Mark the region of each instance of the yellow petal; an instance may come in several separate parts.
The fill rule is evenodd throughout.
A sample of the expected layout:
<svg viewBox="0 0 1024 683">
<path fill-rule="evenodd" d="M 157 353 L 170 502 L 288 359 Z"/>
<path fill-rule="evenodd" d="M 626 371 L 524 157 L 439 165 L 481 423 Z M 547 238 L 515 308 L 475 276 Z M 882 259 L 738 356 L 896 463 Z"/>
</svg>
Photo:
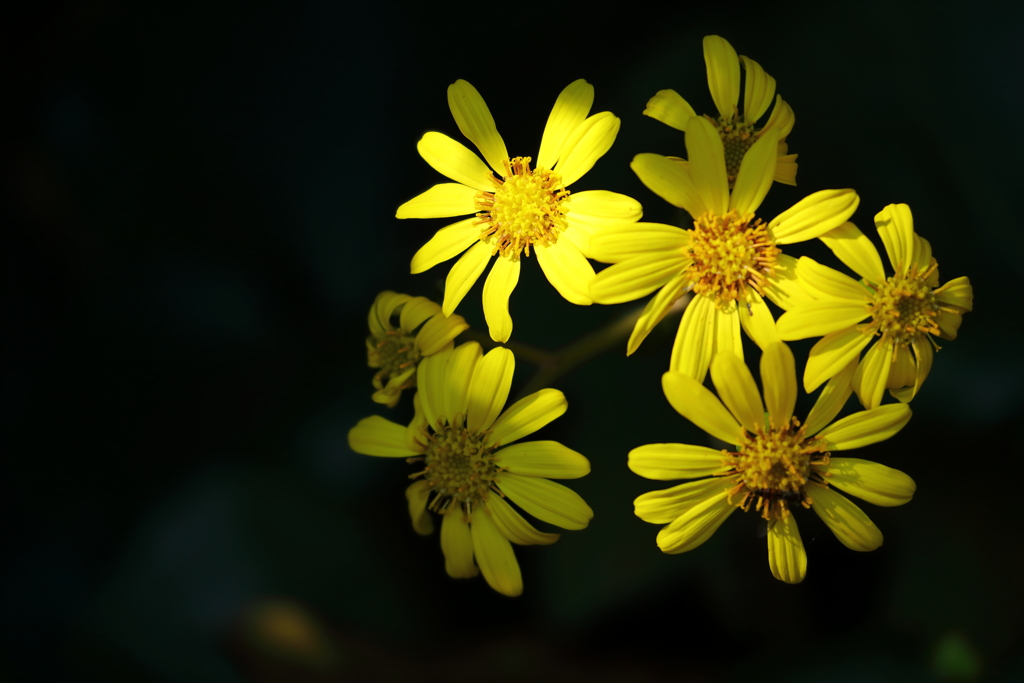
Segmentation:
<svg viewBox="0 0 1024 683">
<path fill-rule="evenodd" d="M 909 207 L 905 204 L 890 204 L 875 216 L 875 224 L 887 252 L 891 264 L 898 275 L 905 275 L 913 263 L 914 243 L 913 218 Z"/>
<path fill-rule="evenodd" d="M 543 389 L 519 400 L 500 415 L 493 425 L 487 445 L 505 445 L 535 432 L 564 413 L 568 407 L 563 392 L 553 389 Z"/>
<path fill-rule="evenodd" d="M 554 441 L 532 441 L 511 445 L 498 451 L 495 455 L 495 462 L 501 467 L 505 467 L 509 472 L 525 476 L 559 479 L 574 479 L 584 476 L 590 472 L 590 464 L 586 457 Z"/>
<path fill-rule="evenodd" d="M 416 533 L 422 535 L 432 534 L 434 526 L 431 516 L 426 508 L 431 488 L 425 480 L 420 480 L 406 488 L 406 495 L 411 522 Z"/>
<path fill-rule="evenodd" d="M 871 293 L 864 285 L 844 274 L 827 266 L 821 264 L 808 257 L 801 257 L 797 264 L 797 277 L 803 281 L 804 285 L 811 288 L 814 296 L 819 299 L 839 299 L 845 302 L 850 301 L 855 302 L 865 308 L 871 297 Z"/>
<path fill-rule="evenodd" d="M 761 134 L 759 138 L 743 156 L 729 203 L 730 208 L 737 210 L 741 215 L 757 210 L 767 193 L 774 179 L 777 160 L 778 131 L 768 131 Z"/>
<path fill-rule="evenodd" d="M 713 475 L 728 470 L 723 464 L 723 451 L 694 445 L 671 443 L 660 443 L 641 446 L 630 451 L 628 457 L 628 466 L 633 472 L 648 479 L 661 480 L 689 479 Z"/>
<path fill-rule="evenodd" d="M 916 371 L 916 366 L 909 346 L 905 345 L 897 345 L 895 348 L 895 356 L 891 364 L 886 384 L 886 388 L 891 390 L 903 388 L 914 384 Z"/>
<path fill-rule="evenodd" d="M 401 205 L 396 212 L 396 218 L 402 219 L 409 218 L 433 218 L 458 216 L 473 213 L 476 207 L 474 199 L 477 193 L 475 189 L 456 183 L 444 183 L 435 185 L 426 191 Z"/>
<path fill-rule="evenodd" d="M 515 362 L 513 353 L 504 347 L 496 347 L 483 356 L 475 367 L 468 393 L 467 428 L 472 432 L 481 432 L 490 428 L 506 403 L 514 372 Z"/>
<path fill-rule="evenodd" d="M 912 260 L 912 264 L 916 267 L 919 272 L 925 271 L 931 265 L 932 259 L 932 252 L 930 242 L 926 239 L 916 234 L 914 236 L 914 246 Z"/>
<path fill-rule="evenodd" d="M 441 546 L 445 559 L 446 572 L 453 578 L 471 578 L 477 576 L 479 572 L 473 561 L 473 543 L 471 530 L 464 517 L 464 513 L 460 506 L 456 506 L 443 516 L 441 532 Z"/>
<path fill-rule="evenodd" d="M 880 405 L 887 383 L 892 364 L 893 350 L 893 342 L 887 335 L 883 335 L 881 339 L 869 349 L 861 361 L 853 380 L 853 387 L 856 392 L 861 403 L 866 408 L 876 408 Z"/>
<path fill-rule="evenodd" d="M 617 225 L 623 222 L 630 222 L 638 220 L 642 215 L 642 206 L 638 201 L 626 195 L 604 190 L 591 190 L 572 193 L 568 202 L 567 219 L 571 222 L 582 222 L 599 228 L 609 224 Z"/>
<path fill-rule="evenodd" d="M 424 324 L 415 338 L 415 343 L 419 348 L 422 356 L 428 356 L 434 354 L 457 337 L 462 332 L 470 327 L 461 315 L 446 316 L 440 311 Z"/>
<path fill-rule="evenodd" d="M 559 539 L 560 534 L 540 532 L 527 521 L 510 505 L 501 496 L 491 495 L 487 502 L 487 508 L 491 514 L 491 519 L 502 535 L 514 543 L 521 545 L 550 545 Z"/>
<path fill-rule="evenodd" d="M 674 90 L 668 89 L 659 91 L 648 101 L 643 114 L 651 117 L 671 127 L 684 132 L 688 123 L 696 114 L 692 107 Z"/>
<path fill-rule="evenodd" d="M 423 452 L 423 447 L 420 440 L 423 438 L 423 431 L 427 424 L 425 415 L 422 409 L 422 398 L 421 394 L 418 390 L 413 396 L 414 416 L 406 428 L 405 435 L 405 442 L 408 449 Z"/>
<path fill-rule="evenodd" d="M 849 450 L 858 448 L 885 440 L 896 434 L 904 427 L 911 417 L 911 409 L 905 404 L 897 403 L 886 405 L 852 414 L 835 422 L 818 433 L 815 438 L 825 440 L 828 450 Z"/>
<path fill-rule="evenodd" d="M 387 385 L 370 396 L 374 402 L 387 405 L 389 407 L 394 407 L 398 402 L 401 392 L 404 388 L 408 388 L 410 380 L 416 371 L 415 365 L 398 375 L 391 376 L 388 380 Z"/>
<path fill-rule="evenodd" d="M 521 594 L 523 589 L 521 572 L 510 542 L 499 530 L 491 516 L 481 505 L 473 509 L 471 531 L 474 554 L 483 576 L 492 589 L 507 596 L 515 597 Z"/>
<path fill-rule="evenodd" d="M 446 366 L 443 393 L 443 413 L 450 421 L 454 423 L 456 415 L 466 416 L 469 403 L 469 389 L 476 366 L 482 358 L 482 351 L 480 345 L 476 342 L 467 342 L 454 349 L 450 355 Z"/>
<path fill-rule="evenodd" d="M 541 520 L 566 529 L 577 530 L 585 528 L 593 517 L 593 511 L 578 494 L 567 487 L 547 479 L 522 476 L 503 471 L 498 480 L 498 485 L 509 498 L 526 512 Z"/>
<path fill-rule="evenodd" d="M 417 145 L 417 149 L 422 158 L 433 168 L 443 175 L 457 182 L 480 191 L 493 192 L 494 185 L 488 180 L 492 175 L 490 169 L 474 152 L 446 135 L 436 132 L 426 132 Z"/>
<path fill-rule="evenodd" d="M 583 79 L 578 79 L 567 86 L 559 95 L 545 126 L 536 163 L 537 167 L 551 170 L 559 160 L 558 156 L 569 135 L 586 119 L 594 100 L 594 87 Z"/>
<path fill-rule="evenodd" d="M 711 364 L 711 372 L 712 380 L 722 401 L 740 424 L 753 434 L 763 427 L 765 410 L 757 386 L 747 365 L 737 356 L 729 352 L 716 354 Z"/>
<path fill-rule="evenodd" d="M 809 195 L 771 221 L 769 225 L 778 244 L 790 244 L 817 238 L 846 222 L 859 205 L 859 197 L 853 189 L 823 190 Z"/>
<path fill-rule="evenodd" d="M 851 302 L 847 300 L 825 299 L 804 304 L 788 311 L 781 316 L 776 324 L 780 338 L 789 341 L 827 335 L 852 328 L 869 315 L 865 302 Z"/>
<path fill-rule="evenodd" d="M 438 304 L 423 297 L 413 297 L 404 304 L 400 312 L 400 327 L 404 332 L 409 333 L 413 331 L 429 318 L 436 314 L 441 312 L 441 308 Z"/>
<path fill-rule="evenodd" d="M 837 458 L 833 457 L 825 469 L 827 483 L 832 486 L 875 505 L 886 507 L 898 506 L 910 502 L 916 489 L 916 484 L 910 477 L 901 471 L 870 461 L 852 458 Z"/>
<path fill-rule="evenodd" d="M 406 428 L 379 416 L 371 416 L 361 420 L 348 432 L 348 442 L 350 449 L 357 453 L 374 456 L 407 458 L 418 454 L 418 452 L 410 449 L 406 441 Z"/>
<path fill-rule="evenodd" d="M 768 535 L 768 545 L 769 565 L 772 573 L 775 578 L 790 584 L 800 583 L 806 576 L 807 558 L 794 515 L 790 514 L 769 524 Z"/>
<path fill-rule="evenodd" d="M 779 428 L 789 424 L 796 403 L 798 388 L 796 379 L 795 360 L 793 353 L 786 344 L 779 342 L 767 347 L 761 357 L 760 368 L 765 403 L 773 426 Z"/>
<path fill-rule="evenodd" d="M 692 506 L 667 526 L 660 531 L 657 537 L 657 544 L 662 551 L 668 554 L 676 554 L 693 550 L 709 539 L 717 529 L 737 508 L 728 502 L 728 495 L 726 491 L 722 491 Z"/>
<path fill-rule="evenodd" d="M 666 316 L 673 306 L 684 294 L 689 286 L 689 281 L 685 273 L 682 273 L 670 281 L 653 296 L 645 307 L 635 325 L 627 344 L 627 355 L 632 355 L 650 332 Z"/>
<path fill-rule="evenodd" d="M 563 150 L 557 168 L 564 186 L 569 186 L 586 174 L 594 165 L 612 146 L 619 130 L 621 121 L 610 112 L 603 112 L 590 117 L 589 129 L 571 149 Z M 581 126 L 589 125 L 586 120 Z"/>
<path fill-rule="evenodd" d="M 858 359 L 855 357 L 836 375 L 829 379 L 815 403 L 805 422 L 806 434 L 810 436 L 814 436 L 837 416 L 844 406 L 852 393 L 852 380 L 858 366 Z"/>
<path fill-rule="evenodd" d="M 505 173 L 504 162 L 509 158 L 504 142 L 498 133 L 492 116 L 483 99 L 472 85 L 461 79 L 448 87 L 448 103 L 458 127 L 465 137 L 475 144 L 490 167 L 500 175 Z"/>
<path fill-rule="evenodd" d="M 711 315 L 715 327 L 714 334 L 714 346 L 712 350 L 712 359 L 717 354 L 725 352 L 734 354 L 743 361 L 743 355 L 739 307 L 735 304 L 730 304 L 728 308 L 715 310 Z"/>
<path fill-rule="evenodd" d="M 507 342 L 512 332 L 513 323 L 509 311 L 509 298 L 518 281 L 520 270 L 520 260 L 499 256 L 490 271 L 484 285 L 483 292 L 483 308 L 490 335 L 493 340 L 502 343 Z"/>
<path fill-rule="evenodd" d="M 535 253 L 540 266 L 550 284 L 569 302 L 578 305 L 589 305 L 593 302 L 588 291 L 595 274 L 592 266 L 576 245 L 569 240 L 560 240 L 556 243 L 548 246 L 542 245 L 535 245 Z"/>
<path fill-rule="evenodd" d="M 795 115 L 790 105 L 783 100 L 780 95 L 776 95 L 775 105 L 771 115 L 763 130 L 777 130 L 779 133 L 779 139 L 784 140 L 792 130 L 795 124 Z"/>
<path fill-rule="evenodd" d="M 939 289 L 935 291 L 936 298 L 939 302 L 950 305 L 957 306 L 965 312 L 973 310 L 973 289 L 967 277 L 958 277 L 948 282 Z"/>
<path fill-rule="evenodd" d="M 768 285 L 765 289 L 766 297 L 785 311 L 789 310 L 813 300 L 796 275 L 797 260 L 786 254 L 779 254 L 773 273 L 768 279 Z"/>
<path fill-rule="evenodd" d="M 871 335 L 863 333 L 856 328 L 852 327 L 828 334 L 818 341 L 811 349 L 805 369 L 803 381 L 805 391 L 809 393 L 847 366 L 850 362 L 858 357 L 861 350 L 875 338 Z M 783 331 L 780 318 L 780 334 L 784 339 L 788 338 Z"/>
<path fill-rule="evenodd" d="M 934 353 L 933 347 L 928 339 L 920 335 L 913 340 L 912 346 L 916 361 L 916 373 L 911 399 L 919 392 L 923 383 L 928 376 L 933 363 Z"/>
<path fill-rule="evenodd" d="M 590 287 L 590 295 L 598 304 L 614 304 L 632 301 L 647 295 L 667 283 L 681 272 L 685 263 L 681 251 L 675 252 L 654 251 L 637 255 L 626 259 L 601 271 L 593 280 Z"/>
<path fill-rule="evenodd" d="M 810 482 L 807 491 L 812 499 L 812 508 L 830 529 L 841 543 L 852 550 L 862 552 L 871 551 L 881 546 L 883 541 L 882 535 L 878 528 L 859 507 L 840 494 L 816 483 Z"/>
<path fill-rule="evenodd" d="M 441 308 L 446 315 L 452 315 L 458 305 L 475 283 L 487 265 L 492 254 L 491 245 L 481 242 L 477 242 L 459 259 L 451 269 L 446 279 L 444 300 Z"/>
<path fill-rule="evenodd" d="M 654 491 L 640 495 L 634 502 L 636 516 L 649 523 L 662 524 L 670 523 L 698 503 L 734 487 L 738 480 L 735 475 L 730 477 L 715 477 L 688 482 L 667 489 Z"/>
<path fill-rule="evenodd" d="M 774 343 L 781 341 L 777 329 L 774 317 L 762 298 L 754 291 L 749 291 L 747 307 L 738 309 L 738 317 L 740 325 L 750 338 L 757 344 L 759 348 L 764 349 Z"/>
<path fill-rule="evenodd" d="M 768 75 L 758 63 L 745 56 L 739 56 L 745 71 L 744 106 L 744 120 L 749 123 L 757 121 L 767 110 L 775 95 L 776 84 L 775 79 Z"/>
<path fill-rule="evenodd" d="M 704 37 L 703 45 L 709 88 L 716 106 L 722 118 L 728 121 L 734 117 L 739 99 L 740 87 L 740 66 L 739 59 L 734 49 L 725 39 L 715 35 Z"/>
<path fill-rule="evenodd" d="M 445 416 L 445 385 L 448 361 L 453 353 L 453 349 L 445 349 L 437 353 L 422 359 L 417 367 L 417 394 L 420 398 L 420 404 L 426 423 L 431 426 L 435 426 L 440 418 L 454 419 L 454 416 Z"/>
<path fill-rule="evenodd" d="M 691 422 L 709 434 L 728 444 L 737 444 L 744 430 L 715 394 L 698 381 L 682 373 L 670 371 L 663 374 L 662 379 L 663 392 L 674 409 Z"/>
<path fill-rule="evenodd" d="M 962 315 L 940 310 L 936 318 L 936 323 L 940 329 L 942 339 L 955 340 L 958 335 L 958 330 L 962 323 Z"/>
<path fill-rule="evenodd" d="M 684 257 L 684 251 L 690 240 L 690 232 L 675 226 L 656 223 L 624 223 L 614 228 L 606 228 L 594 234 L 590 241 L 591 248 L 590 257 L 608 263 L 617 263 L 627 259 L 655 252 L 661 254 L 674 253 Z"/>
<path fill-rule="evenodd" d="M 780 155 L 777 160 L 775 175 L 774 180 L 779 183 L 796 186 L 796 176 L 798 171 L 797 154 L 790 155 Z M 786 143 L 780 143 L 781 146 Z"/>
<path fill-rule="evenodd" d="M 680 372 L 694 378 L 699 382 L 703 382 L 710 364 L 714 347 L 715 317 L 717 313 L 714 302 L 708 297 L 703 295 L 694 295 L 684 311 L 674 342 L 670 364 L 671 370 Z"/>
<path fill-rule="evenodd" d="M 440 263 L 455 257 L 479 240 L 481 230 L 476 217 L 471 217 L 445 227 L 436 232 L 434 236 L 422 247 L 418 250 L 411 261 L 410 270 L 412 274 L 417 274 L 425 271 Z"/>
<path fill-rule="evenodd" d="M 379 334 L 393 329 L 390 320 L 396 309 L 410 299 L 410 295 L 397 293 L 390 291 L 382 291 L 375 299 L 370 311 L 368 319 L 368 326 L 373 334 Z"/>
<path fill-rule="evenodd" d="M 822 241 L 842 262 L 868 281 L 877 283 L 885 281 L 883 265 L 877 250 L 870 240 L 854 223 L 848 221 L 820 236 Z"/>
<path fill-rule="evenodd" d="M 726 171 L 724 146 L 717 130 L 707 119 L 697 118 L 690 125 L 685 137 L 689 166 L 690 176 L 698 194 L 709 211 L 721 216 L 727 214 L 729 203 L 728 175 Z"/>
<path fill-rule="evenodd" d="M 685 209 L 695 220 L 708 210 L 694 183 L 687 165 L 681 164 L 667 157 L 658 154 L 644 153 L 635 156 L 630 166 L 644 185 L 671 205 Z"/>
</svg>

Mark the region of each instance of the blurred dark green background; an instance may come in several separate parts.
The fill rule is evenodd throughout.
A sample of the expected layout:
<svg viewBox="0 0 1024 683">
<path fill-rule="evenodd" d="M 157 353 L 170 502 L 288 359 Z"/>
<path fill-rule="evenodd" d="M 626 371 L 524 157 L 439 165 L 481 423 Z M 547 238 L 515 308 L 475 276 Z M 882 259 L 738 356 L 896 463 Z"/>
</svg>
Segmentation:
<svg viewBox="0 0 1024 683">
<path fill-rule="evenodd" d="M 6 21 L 2 388 L 2 644 L 0 675 L 6 681 L 174 681 L 493 680 L 698 681 L 1021 680 L 1022 668 L 1022 381 L 1020 287 L 1023 270 L 1020 7 L 1017 3 L 677 3 L 659 10 L 642 3 L 571 5 L 288 4 L 88 2 L 44 5 Z M 623 346 L 558 379 L 571 409 L 538 437 L 559 440 L 591 458 L 594 473 L 573 485 L 596 510 L 593 525 L 546 548 L 518 548 L 527 591 L 515 601 L 445 575 L 437 537 L 415 537 L 404 512 L 405 464 L 355 455 L 346 448 L 346 432 L 361 416 L 388 411 L 373 403 L 364 347 L 366 309 L 382 288 L 440 298 L 447 264 L 415 278 L 407 273 L 411 256 L 445 221 L 394 220 L 395 207 L 441 179 L 414 151 L 421 133 L 435 129 L 461 139 L 446 105 L 445 87 L 459 77 L 471 81 L 487 100 L 512 154 L 535 155 L 545 119 L 561 87 L 582 76 L 596 87 L 595 111 L 610 109 L 623 119 L 617 144 L 574 189 L 613 189 L 640 199 L 648 220 L 680 223 L 681 216 L 639 184 L 627 165 L 636 152 L 683 153 L 682 135 L 640 114 L 658 89 L 675 88 L 700 111 L 711 112 L 700 39 L 721 34 L 774 76 L 798 117 L 789 148 L 800 155 L 799 188 L 775 185 L 760 213 L 769 217 L 818 188 L 855 187 L 863 200 L 854 220 L 872 234 L 871 217 L 887 203 L 910 203 L 918 231 L 932 242 L 944 279 L 969 274 L 978 301 L 955 342 L 945 343 L 908 427 L 893 440 L 857 454 L 907 471 L 919 484 L 914 502 L 902 508 L 865 508 L 886 535 L 884 548 L 866 555 L 845 550 L 811 513 L 800 517 L 810 574 L 799 587 L 775 582 L 768 569 L 763 531 L 754 515 L 734 515 L 703 548 L 682 556 L 663 556 L 653 543 L 657 528 L 632 516 L 632 498 L 662 485 L 636 477 L 624 466 L 629 448 L 657 441 L 702 442 L 705 436 L 672 411 L 659 390 L 673 336 L 669 324 L 627 360 Z M 531 260 L 512 299 L 516 342 L 554 351 L 625 313 L 629 306 L 577 308 L 557 297 Z M 478 284 L 458 311 L 482 329 Z M 520 361 L 515 392 L 534 369 Z M 788 250 L 826 257 L 818 245 Z"/>
</svg>

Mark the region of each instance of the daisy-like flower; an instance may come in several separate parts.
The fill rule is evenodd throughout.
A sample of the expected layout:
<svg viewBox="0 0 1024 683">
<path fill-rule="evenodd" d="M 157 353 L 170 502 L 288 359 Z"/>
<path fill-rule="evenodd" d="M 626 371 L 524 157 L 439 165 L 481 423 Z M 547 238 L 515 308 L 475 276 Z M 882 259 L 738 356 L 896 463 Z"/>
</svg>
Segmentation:
<svg viewBox="0 0 1024 683">
<path fill-rule="evenodd" d="M 793 512 L 803 506 L 812 508 L 845 546 L 856 551 L 871 551 L 882 545 L 883 535 L 859 507 L 835 489 L 880 506 L 898 506 L 910 501 L 916 487 L 912 479 L 898 470 L 861 459 L 831 456 L 830 452 L 855 449 L 887 439 L 901 430 L 912 414 L 907 404 L 894 404 L 856 413 L 830 424 L 851 394 L 851 381 L 857 365 L 853 362 L 827 384 L 804 424 L 792 416 L 798 391 L 793 354 L 783 342 L 769 346 L 760 359 L 764 403 L 748 367 L 736 356 L 727 352 L 716 356 L 710 371 L 719 397 L 692 378 L 672 370 L 663 376 L 664 395 L 679 413 L 711 435 L 737 448 L 733 452 L 683 444 L 651 444 L 634 449 L 629 455 L 629 468 L 643 477 L 659 480 L 690 479 L 694 481 L 641 495 L 635 501 L 635 514 L 646 522 L 667 525 L 658 533 L 657 544 L 664 553 L 675 554 L 692 550 L 708 540 L 727 517 L 737 509 L 757 511 L 768 523 L 768 565 L 775 577 L 788 583 L 799 583 L 805 576 L 807 559 Z"/>
<path fill-rule="evenodd" d="M 423 297 L 415 297 L 384 290 L 376 298 L 369 312 L 368 321 L 370 333 L 366 341 L 369 368 L 379 368 L 373 379 L 374 392 L 373 401 L 392 407 L 398 403 L 402 390 L 416 386 L 416 368 L 421 359 L 452 347 L 454 338 L 470 327 L 460 315 L 444 316 L 439 305 Z M 392 324 L 393 316 L 398 316 L 398 327 Z"/>
<path fill-rule="evenodd" d="M 546 522 L 571 530 L 586 528 L 594 512 L 574 491 L 549 479 L 580 478 L 591 471 L 587 458 L 554 441 L 514 442 L 538 430 L 564 413 L 568 405 L 562 392 L 548 388 L 529 395 L 503 411 L 514 371 L 513 352 L 499 346 L 483 356 L 479 344 L 471 342 L 426 357 L 419 365 L 415 417 L 407 428 L 377 416 L 362 419 L 348 434 L 351 450 L 366 455 L 403 458 L 423 464 L 421 470 L 409 476 L 416 481 L 405 491 L 414 530 L 425 535 L 433 531 L 431 511 L 442 515 L 440 540 L 448 574 L 454 578 L 471 578 L 481 572 L 491 588 L 510 597 L 522 593 L 521 573 L 510 543 L 525 545 L 554 543 L 560 535 L 538 531 L 506 501 L 506 497 L 526 512 Z"/>
<path fill-rule="evenodd" d="M 790 106 L 775 94 L 776 82 L 758 63 L 745 56 L 738 56 L 728 41 L 718 36 L 706 36 L 703 41 L 709 88 L 719 115 L 717 119 L 706 115 L 702 117 L 712 122 L 723 143 L 730 189 L 735 183 L 743 157 L 757 140 L 770 130 L 776 130 L 778 163 L 774 172 L 774 181 L 796 186 L 797 154 L 788 154 L 786 138 L 794 126 L 795 116 Z M 649 101 L 643 113 L 678 130 L 686 132 L 694 118 L 698 118 L 694 110 L 675 90 L 661 90 Z M 771 115 L 763 128 L 757 128 L 756 123 L 767 110 L 774 97 L 775 103 Z M 745 72 L 743 111 L 738 108 L 741 84 L 741 64 Z"/>
<path fill-rule="evenodd" d="M 635 221 L 642 215 L 641 205 L 630 197 L 607 191 L 587 191 L 570 194 L 567 188 L 581 178 L 611 146 L 621 123 L 610 111 L 588 116 L 594 97 L 593 86 L 580 79 L 571 84 L 559 95 L 545 127 L 536 161 L 530 157 L 510 157 L 488 108 L 474 86 L 461 79 L 448 88 L 448 103 L 461 132 L 476 145 L 487 164 L 462 144 L 440 133 L 427 132 L 416 147 L 426 163 L 455 182 L 438 184 L 399 207 L 397 218 L 433 218 L 476 214 L 439 230 L 412 258 L 411 273 L 420 273 L 465 251 L 449 272 L 446 280 L 443 311 L 450 316 L 490 262 L 492 256 L 497 256 L 483 288 L 483 309 L 492 339 L 507 342 L 513 329 L 508 300 L 519 279 L 521 257 L 535 255 L 547 279 L 566 300 L 579 305 L 591 305 L 588 286 L 595 273 L 589 262 L 589 238 L 594 229 L 619 220 Z"/>
<path fill-rule="evenodd" d="M 686 210 L 694 220 L 693 229 L 650 223 L 625 223 L 604 228 L 590 239 L 593 258 L 615 264 L 598 273 L 590 289 L 595 303 L 612 304 L 634 300 L 659 289 L 638 319 L 628 343 L 627 354 L 632 354 L 655 325 L 662 320 L 674 302 L 690 289 L 695 293 L 682 318 L 672 353 L 671 367 L 702 381 L 714 354 L 727 351 L 742 357 L 741 328 L 763 349 L 778 339 L 774 319 L 762 297 L 766 296 L 784 310 L 808 297 L 795 278 L 796 259 L 782 253 L 780 246 L 812 239 L 844 223 L 854 212 L 860 199 L 852 189 L 824 190 L 810 195 L 766 224 L 754 215 L 771 185 L 776 165 L 776 131 L 770 129 L 749 149 L 741 163 L 734 190 L 729 192 L 722 140 L 710 122 L 697 117 L 689 126 L 685 141 L 690 160 L 687 167 L 658 154 L 637 154 L 631 165 L 643 183 L 669 203 Z"/>
<path fill-rule="evenodd" d="M 955 340 L 964 313 L 973 310 L 973 289 L 967 277 L 958 277 L 939 287 L 938 266 L 928 241 L 915 233 L 910 208 L 904 204 L 887 206 L 875 216 L 875 224 L 895 273 L 887 278 L 877 249 L 857 227 L 849 222 L 820 237 L 841 261 L 862 277 L 859 281 L 803 256 L 795 268 L 800 281 L 815 300 L 802 302 L 779 318 L 778 331 L 782 339 L 791 340 L 822 336 L 810 352 L 804 375 L 804 387 L 809 392 L 840 370 L 877 338 L 862 360 L 853 383 L 862 405 L 872 409 L 880 404 L 886 388 L 900 401 L 908 402 L 918 393 L 932 366 L 934 351 L 939 348 L 932 337 Z"/>
</svg>

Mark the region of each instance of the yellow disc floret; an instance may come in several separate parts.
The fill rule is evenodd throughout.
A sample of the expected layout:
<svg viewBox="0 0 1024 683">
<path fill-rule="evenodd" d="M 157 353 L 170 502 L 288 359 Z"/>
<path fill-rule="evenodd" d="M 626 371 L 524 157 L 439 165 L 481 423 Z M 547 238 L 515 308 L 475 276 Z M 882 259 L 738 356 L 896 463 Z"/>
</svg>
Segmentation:
<svg viewBox="0 0 1024 683">
<path fill-rule="evenodd" d="M 817 441 L 805 439 L 805 429 L 795 417 L 789 423 L 779 428 L 769 425 L 753 434 L 745 433 L 737 452 L 724 452 L 723 465 L 731 469 L 725 475 L 739 475 L 739 482 L 730 492 L 730 502 L 746 511 L 753 507 L 767 520 L 785 518 L 789 513 L 789 503 L 798 503 L 807 508 L 810 503 L 804 489 L 816 465 L 828 465 L 828 453 L 823 453 Z"/>
<path fill-rule="evenodd" d="M 567 225 L 564 203 L 569 199 L 569 191 L 562 186 L 561 178 L 557 173 L 539 168 L 531 171 L 529 157 L 518 157 L 505 161 L 506 176 L 502 179 L 492 175 L 488 177 L 496 189 L 492 192 L 481 192 L 475 196 L 478 222 L 484 226 L 480 240 L 493 245 L 494 252 L 513 260 L 518 260 L 522 251 L 529 257 L 531 244 L 553 245 Z"/>
<path fill-rule="evenodd" d="M 415 478 L 423 476 L 435 495 L 428 508 L 444 514 L 456 503 L 469 513 L 473 505 L 485 502 L 491 490 L 501 495 L 494 484 L 497 474 L 503 469 L 496 464 L 493 453 L 494 447 L 486 444 L 486 434 L 472 432 L 463 426 L 463 416 L 457 415 L 454 424 L 449 424 L 444 417 L 440 418 L 434 427 L 423 426 L 422 443 L 424 447 L 424 470 L 411 476 Z"/>
<path fill-rule="evenodd" d="M 692 261 L 687 271 L 693 284 L 693 292 L 712 297 L 720 308 L 734 301 L 747 301 L 749 288 L 763 295 L 766 278 L 772 275 L 780 250 L 770 235 L 767 226 L 750 214 L 741 216 L 734 210 L 721 217 L 708 211 L 695 221 L 687 250 Z"/>
<path fill-rule="evenodd" d="M 390 379 L 409 371 L 420 360 L 420 351 L 415 342 L 415 336 L 402 333 L 400 330 L 389 330 L 376 334 L 371 334 L 367 339 L 368 364 L 372 368 L 380 368 L 373 380 L 375 386 L 378 390 L 383 389 Z M 408 386 L 415 385 L 415 374 L 410 378 Z"/>
<path fill-rule="evenodd" d="M 916 268 L 911 268 L 906 276 L 894 276 L 874 287 L 875 292 L 869 304 L 872 321 L 865 327 L 865 331 L 887 335 L 896 343 L 904 346 L 911 343 L 920 335 L 925 334 L 938 336 L 941 332 L 937 322 L 940 305 L 927 281 L 935 267 L 934 265 L 926 271 L 919 274 Z"/>
</svg>

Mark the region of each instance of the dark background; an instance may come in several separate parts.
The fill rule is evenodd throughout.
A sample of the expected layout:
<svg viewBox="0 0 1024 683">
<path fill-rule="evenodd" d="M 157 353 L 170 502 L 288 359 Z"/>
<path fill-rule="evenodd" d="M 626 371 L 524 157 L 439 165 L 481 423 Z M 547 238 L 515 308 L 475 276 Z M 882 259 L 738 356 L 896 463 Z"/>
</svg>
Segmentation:
<svg viewBox="0 0 1024 683">
<path fill-rule="evenodd" d="M 5 21 L 3 165 L 2 410 L 2 648 L 0 675 L 7 681 L 563 680 L 574 674 L 601 681 L 724 680 L 1017 680 L 1022 673 L 1021 431 L 1024 367 L 1020 354 L 1022 253 L 1021 11 L 1016 3 L 674 3 L 670 10 L 637 3 L 574 5 L 525 3 L 438 9 L 424 4 L 204 4 L 88 2 L 46 5 Z M 442 179 L 417 156 L 414 143 L 429 129 L 461 138 L 446 105 L 446 85 L 463 77 L 481 90 L 513 155 L 535 154 L 545 119 L 560 89 L 580 76 L 595 84 L 595 111 L 612 110 L 623 120 L 616 146 L 572 190 L 608 188 L 639 198 L 647 220 L 681 223 L 681 215 L 640 185 L 627 166 L 636 152 L 683 153 L 682 134 L 641 115 L 646 100 L 661 88 L 675 88 L 701 112 L 714 111 L 705 80 L 700 38 L 720 33 L 774 76 L 797 118 L 789 149 L 800 154 L 799 188 L 776 185 L 759 213 L 768 218 L 818 188 L 855 187 L 863 200 L 854 220 L 871 235 L 871 217 L 887 203 L 910 203 L 918 231 L 932 242 L 943 279 L 969 274 L 978 299 L 955 342 L 947 342 L 902 434 L 857 454 L 905 470 L 919 483 L 914 502 L 902 508 L 863 507 L 885 533 L 886 545 L 870 555 L 847 551 L 810 513 L 800 517 L 810 570 L 801 586 L 783 585 L 768 571 L 763 531 L 754 515 L 734 515 L 704 547 L 683 556 L 663 556 L 653 543 L 657 528 L 632 516 L 632 498 L 662 485 L 636 477 L 624 466 L 629 448 L 658 441 L 703 443 L 704 435 L 671 410 L 658 386 L 670 354 L 672 322 L 627 360 L 622 345 L 554 382 L 568 396 L 570 411 L 541 433 L 589 456 L 594 473 L 572 484 L 597 512 L 590 529 L 566 533 L 554 547 L 517 549 L 527 590 L 519 600 L 498 596 L 480 579 L 459 583 L 446 577 L 437 537 L 415 536 L 404 509 L 405 464 L 351 454 L 345 433 L 362 416 L 388 413 L 373 402 L 364 346 L 367 307 L 382 288 L 440 298 L 447 265 L 410 277 L 409 258 L 445 221 L 395 220 L 396 206 Z M 559 299 L 531 260 L 512 299 L 516 342 L 554 351 L 630 310 L 630 306 L 580 308 Z M 480 330 L 479 284 L 458 310 Z M 534 370 L 520 359 L 515 392 Z M 828 258 L 817 244 L 787 249 Z M 801 367 L 810 343 L 794 345 Z"/>
</svg>

